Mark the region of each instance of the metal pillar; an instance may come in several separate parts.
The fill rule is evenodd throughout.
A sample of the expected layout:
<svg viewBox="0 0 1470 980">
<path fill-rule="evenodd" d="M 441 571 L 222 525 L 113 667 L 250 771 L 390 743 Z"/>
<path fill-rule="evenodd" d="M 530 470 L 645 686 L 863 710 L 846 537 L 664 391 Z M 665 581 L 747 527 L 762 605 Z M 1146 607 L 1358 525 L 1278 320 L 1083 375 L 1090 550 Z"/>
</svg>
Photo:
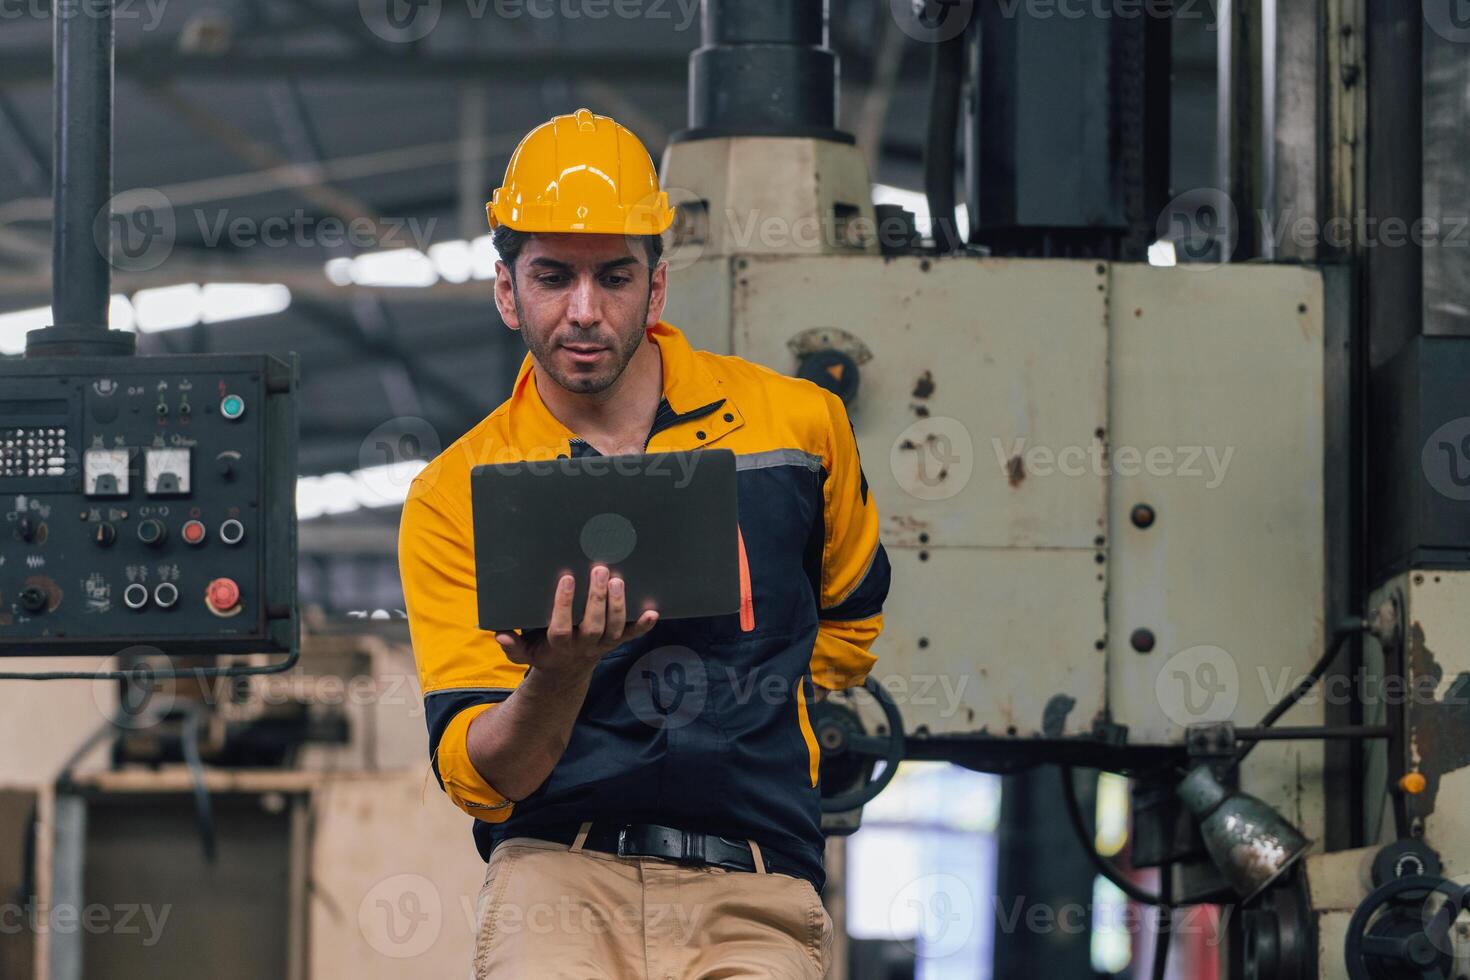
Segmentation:
<svg viewBox="0 0 1470 980">
<path fill-rule="evenodd" d="M 738 136 L 793 136 L 853 142 L 852 136 L 837 129 L 837 56 L 828 46 L 827 1 L 786 4 L 769 0 L 705 0 L 702 15 L 702 42 L 689 62 L 689 128 L 671 135 L 670 142 Z"/>
<path fill-rule="evenodd" d="M 111 279 L 110 232 L 107 211 L 112 193 L 112 127 L 114 24 L 112 3 L 79 7 L 58 5 L 53 14 L 53 219 L 52 326 L 29 332 L 25 356 L 132 354 L 136 348 L 135 335 L 107 329 Z"/>
</svg>

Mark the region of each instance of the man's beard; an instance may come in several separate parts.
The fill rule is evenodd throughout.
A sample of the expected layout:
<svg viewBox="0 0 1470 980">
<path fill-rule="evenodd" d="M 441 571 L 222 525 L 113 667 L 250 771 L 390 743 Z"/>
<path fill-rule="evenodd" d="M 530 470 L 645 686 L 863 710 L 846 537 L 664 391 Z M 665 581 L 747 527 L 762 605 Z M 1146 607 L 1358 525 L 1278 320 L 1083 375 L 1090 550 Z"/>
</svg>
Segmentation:
<svg viewBox="0 0 1470 980">
<path fill-rule="evenodd" d="M 611 368 L 599 374 L 565 374 L 554 364 L 554 355 L 559 347 L 555 341 L 542 341 L 526 328 L 529 322 L 519 298 L 518 292 L 513 285 L 513 299 L 522 328 L 517 331 L 540 367 L 548 373 L 556 383 L 566 390 L 577 394 L 596 394 L 610 387 L 619 379 L 644 339 L 644 329 L 635 330 L 620 347 L 609 343 L 609 349 L 614 353 L 615 363 Z M 645 306 L 638 323 L 646 323 L 648 310 L 651 302 L 651 285 L 645 300 Z M 615 343 L 618 337 L 615 331 L 611 336 Z"/>
</svg>

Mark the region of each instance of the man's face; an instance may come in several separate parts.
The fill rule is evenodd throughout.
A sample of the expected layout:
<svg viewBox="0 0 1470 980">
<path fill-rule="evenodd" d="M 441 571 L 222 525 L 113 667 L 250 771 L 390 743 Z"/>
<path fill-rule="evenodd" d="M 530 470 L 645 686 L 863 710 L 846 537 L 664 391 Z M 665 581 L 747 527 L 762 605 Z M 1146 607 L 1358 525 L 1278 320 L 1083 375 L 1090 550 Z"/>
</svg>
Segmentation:
<svg viewBox="0 0 1470 980">
<path fill-rule="evenodd" d="M 506 325 L 517 330 L 542 370 L 567 391 L 582 394 L 602 393 L 617 381 L 645 337 L 645 329 L 658 323 L 664 307 L 666 264 L 650 272 L 641 244 L 618 234 L 533 234 L 517 258 L 514 279 L 502 262 L 497 264 L 496 301 Z"/>
</svg>

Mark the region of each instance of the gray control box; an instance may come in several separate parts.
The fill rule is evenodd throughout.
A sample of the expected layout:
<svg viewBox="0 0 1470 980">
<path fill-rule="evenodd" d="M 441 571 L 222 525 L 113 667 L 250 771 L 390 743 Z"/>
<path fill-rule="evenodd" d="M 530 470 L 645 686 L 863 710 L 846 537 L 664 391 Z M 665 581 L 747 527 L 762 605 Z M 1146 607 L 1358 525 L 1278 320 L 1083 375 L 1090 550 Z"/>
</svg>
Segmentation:
<svg viewBox="0 0 1470 980">
<path fill-rule="evenodd" d="M 0 360 L 0 656 L 116 653 L 131 646 L 148 645 L 173 655 L 289 652 L 296 641 L 295 412 L 296 362 L 263 355 L 186 355 Z"/>
</svg>

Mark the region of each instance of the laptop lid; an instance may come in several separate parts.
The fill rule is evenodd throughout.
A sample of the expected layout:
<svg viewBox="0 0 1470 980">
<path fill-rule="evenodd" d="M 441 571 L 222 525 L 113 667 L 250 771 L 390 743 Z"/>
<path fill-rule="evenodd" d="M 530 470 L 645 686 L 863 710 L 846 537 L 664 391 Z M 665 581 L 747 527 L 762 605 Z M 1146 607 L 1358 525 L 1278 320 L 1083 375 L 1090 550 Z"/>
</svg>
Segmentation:
<svg viewBox="0 0 1470 980">
<path fill-rule="evenodd" d="M 694 450 L 617 456 L 594 456 L 476 466 L 471 475 L 479 627 L 496 630 L 543 628 L 549 624 L 557 579 L 569 572 L 576 580 L 572 611 L 573 624 L 582 621 L 592 566 L 600 562 L 625 580 L 627 621 L 635 621 L 647 608 L 657 609 L 661 620 L 731 614 L 740 609 L 735 455 L 730 450 Z"/>
</svg>

